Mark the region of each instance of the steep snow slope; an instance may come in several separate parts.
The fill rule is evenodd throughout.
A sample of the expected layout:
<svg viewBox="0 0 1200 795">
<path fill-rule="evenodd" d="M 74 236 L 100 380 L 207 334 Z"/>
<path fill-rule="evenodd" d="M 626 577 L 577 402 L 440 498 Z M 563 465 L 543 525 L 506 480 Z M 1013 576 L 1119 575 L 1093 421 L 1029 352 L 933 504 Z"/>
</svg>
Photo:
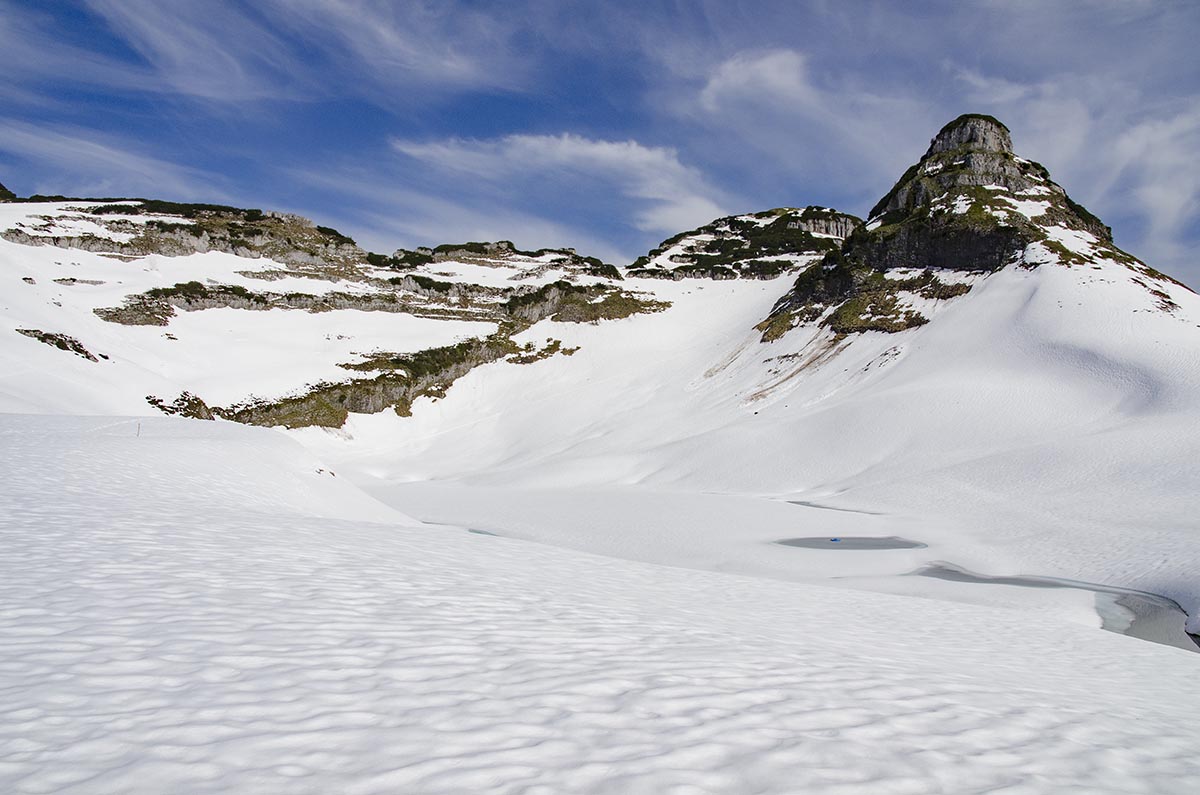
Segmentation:
<svg viewBox="0 0 1200 795">
<path fill-rule="evenodd" d="M 839 342 L 819 328 L 762 345 L 749 324 L 772 302 L 773 290 L 759 283 L 668 283 L 657 290 L 675 303 L 669 312 L 596 327 L 536 326 L 527 334 L 558 337 L 581 350 L 568 360 L 540 361 L 525 372 L 486 366 L 463 378 L 442 400 L 417 406 L 410 421 L 382 415 L 355 416 L 341 432 L 307 431 L 300 437 L 391 502 L 417 510 L 422 517 L 640 559 L 797 577 L 901 575 L 943 560 L 981 573 L 1058 576 L 1166 594 L 1195 612 L 1200 591 L 1192 574 L 1200 549 L 1194 523 L 1200 366 L 1195 357 L 1200 300 L 1176 287 L 1179 310 L 1162 314 L 1124 266 L 1110 263 L 1099 270 L 1045 267 L 977 277 L 973 292 L 935 307 L 931 324 L 897 335 L 872 332 Z M 918 551 L 819 553 L 764 547 L 766 540 L 837 532 L 844 535 L 901 535 L 930 545 Z M 678 506 L 714 492 L 741 506 L 742 521 L 727 511 L 706 519 Z M 861 585 L 946 595 L 946 585 L 912 577 L 882 584 L 864 579 Z M 1011 604 L 1012 596 L 962 584 L 956 596 Z M 834 512 L 783 503 L 804 501 L 869 513 Z M 831 346 L 841 352 L 811 364 L 809 352 Z M 547 491 L 573 488 L 592 494 L 549 499 Z M 657 510 L 644 501 L 660 494 Z M 1065 598 L 1045 591 L 1038 599 Z"/>
<path fill-rule="evenodd" d="M 576 353 L 523 365 L 488 364 L 413 406 L 413 416 L 355 415 L 342 431 L 302 431 L 299 438 L 388 501 L 425 518 L 635 559 L 835 584 L 1020 608 L 1120 630 L 1131 622 L 1130 610 L 1091 588 L 1037 590 L 907 575 L 945 562 L 982 575 L 1037 575 L 1145 591 L 1178 600 L 1195 617 L 1200 595 L 1192 570 L 1200 551 L 1194 529 L 1198 396 L 1196 296 L 1175 285 L 1159 284 L 1175 307 L 1167 312 L 1140 272 L 1099 257 L 1095 264 L 1008 268 L 994 274 L 941 272 L 939 279 L 972 287 L 968 294 L 919 304 L 929 324 L 893 335 L 874 331 L 841 336 L 813 322 L 763 344 L 753 326 L 773 308 L 782 282 L 627 279 L 625 286 L 673 303 L 669 311 L 591 325 L 542 320 L 513 339 L 537 347 L 552 339 Z M 106 323 L 91 310 L 120 304 L 125 295 L 197 278 L 252 288 L 264 282 L 247 275 L 284 266 L 222 252 L 118 261 L 94 252 L 0 242 L 5 286 L 0 396 L 7 411 L 151 413 L 145 398 L 190 392 L 224 405 L 253 396 L 271 398 L 347 373 L 339 365 L 375 351 L 414 351 L 492 332 L 497 323 L 389 312 L 216 309 L 178 312 L 167 327 Z M 489 257 L 460 251 L 464 261 L 440 260 L 419 269 L 431 278 L 478 284 L 547 284 L 565 275 L 554 255 Z M 843 552 L 781 548 L 770 541 L 828 534 L 911 537 L 924 548 Z M 39 328 L 77 338 L 96 361 L 15 332 Z M 313 278 L 288 278 L 313 290 L 376 291 L 374 282 Z M 788 501 L 868 511 L 837 513 Z M 712 507 L 712 515 L 696 517 L 697 500 Z M 1190 646 L 1176 631 L 1158 639 Z M 32 209 L 0 205 L 12 216 Z"/>
<path fill-rule="evenodd" d="M 1191 793 L 1199 786 L 1196 655 L 1014 612 L 636 563 L 446 528 L 418 527 L 355 491 L 280 436 L 264 430 L 178 419 L 63 418 L 4 415 L 0 417 L 0 544 L 0 639 L 0 789 L 13 793 L 329 793 L 575 792 L 580 793 L 990 792 Z"/>
<path fill-rule="evenodd" d="M 508 303 L 557 284 L 576 291 L 561 298 L 581 304 L 604 295 L 622 296 L 617 269 L 567 251 L 518 252 L 509 244 L 466 244 L 428 253 L 400 252 L 390 257 L 366 254 L 337 232 L 296 217 L 201 204 L 64 202 L 0 203 L 0 409 L 34 411 L 145 413 L 151 397 L 169 407 L 181 396 L 194 396 L 215 408 L 270 402 L 306 393 L 321 384 L 370 381 L 370 363 L 487 337 L 540 311 L 551 314 L 558 308 L 549 299 L 510 309 Z M 161 206 L 192 215 L 137 214 L 131 208 Z"/>
<path fill-rule="evenodd" d="M 481 367 L 405 423 L 384 415 L 354 418 L 337 434 L 308 431 L 300 436 L 385 499 L 432 521 L 463 523 L 505 534 L 638 559 L 799 579 L 830 579 L 847 586 L 1022 607 L 1135 633 L 1138 594 L 1113 593 L 1112 588 L 1152 593 L 1181 602 L 1200 631 L 1200 538 L 1194 524 L 1200 475 L 1200 297 L 1113 247 L 1107 228 L 1067 197 L 1041 166 L 1013 155 L 1007 130 L 992 118 L 967 115 L 945 126 L 924 156 L 881 202 L 871 222 L 798 278 L 791 292 L 772 304 L 773 283 L 643 283 L 674 305 L 666 314 L 625 319 L 603 329 L 535 325 L 528 337 L 554 337 L 581 350 L 571 359 L 539 362 L 527 373 Z M 786 550 L 766 544 L 793 536 L 902 536 L 924 545 L 903 550 Z M 706 495 L 709 516 L 687 508 L 699 493 Z M 1176 630 L 1166 642 L 1195 647 Z"/>
<path fill-rule="evenodd" d="M 223 307 L 177 314 L 168 325 L 135 325 L 107 322 L 94 314 L 96 309 L 120 306 L 126 296 L 197 279 L 246 289 L 319 295 L 335 291 L 366 296 L 379 290 L 368 282 L 331 274 L 326 278 L 275 275 L 284 266 L 268 259 L 252 259 L 216 251 L 180 256 L 150 255 L 130 260 L 74 248 L 22 245 L 0 239 L 0 408 L 9 411 L 54 411 L 70 413 L 145 413 L 155 411 L 145 402 L 148 394 L 170 399 L 186 390 L 219 404 L 253 397 L 277 397 L 310 383 L 347 376 L 338 364 L 381 348 L 415 351 L 493 332 L 496 323 L 393 313 L 340 310 L 316 313 L 295 310 L 247 311 Z M 56 232 L 75 231 L 89 220 L 68 208 L 93 206 L 86 202 L 0 205 L 0 227 L 31 228 L 36 221 Z M 32 337 L 17 334 L 17 328 L 64 335 L 77 340 L 94 359 L 67 354 Z"/>
<path fill-rule="evenodd" d="M 707 278 L 626 277 L 573 252 L 519 252 L 507 244 L 470 244 L 371 256 L 334 231 L 291 216 L 198 205 L 0 204 L 0 411 L 111 415 L 155 414 L 147 395 L 175 411 L 245 401 L 348 397 L 343 381 L 416 384 L 403 395 L 378 390 L 339 412 L 292 412 L 289 435 L 230 424 L 144 416 L 0 416 L 0 790 L 18 792 L 1194 792 L 1199 786 L 1195 643 L 1183 633 L 1185 607 L 1200 630 L 1200 535 L 1194 530 L 1200 472 L 1200 298 L 1113 247 L 1107 231 L 1033 163 L 1013 156 L 1003 124 L 971 115 L 951 123 L 848 241 L 791 280 L 729 279 L 712 259 L 782 241 L 737 235 L 739 222 L 767 230 L 779 213 L 722 219 L 656 264 Z M 775 259 L 799 270 L 817 253 Z M 453 344 L 490 335 L 486 352 Z"/>
</svg>

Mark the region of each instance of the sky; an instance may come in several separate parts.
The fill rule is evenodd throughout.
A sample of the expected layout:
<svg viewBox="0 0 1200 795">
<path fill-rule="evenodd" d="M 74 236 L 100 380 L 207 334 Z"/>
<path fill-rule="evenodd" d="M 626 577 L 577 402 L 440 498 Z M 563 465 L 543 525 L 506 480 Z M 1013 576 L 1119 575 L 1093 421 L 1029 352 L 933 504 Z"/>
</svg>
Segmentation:
<svg viewBox="0 0 1200 795">
<path fill-rule="evenodd" d="M 380 0 L 76 0 L 0 0 L 0 181 L 19 195 L 127 196 L 213 202 L 296 212 L 351 235 L 372 251 L 472 240 L 510 239 L 523 248 L 566 246 L 624 265 L 665 238 L 723 215 L 816 203 L 862 216 L 922 154 L 941 125 L 964 112 L 991 113 L 1011 128 L 1016 153 L 1043 163 L 1072 196 L 1112 226 L 1117 244 L 1167 273 L 1200 287 L 1200 57 L 1200 4 L 1189 0 L 988 0 L 947 2 L 558 0 L 387 2 Z"/>
</svg>

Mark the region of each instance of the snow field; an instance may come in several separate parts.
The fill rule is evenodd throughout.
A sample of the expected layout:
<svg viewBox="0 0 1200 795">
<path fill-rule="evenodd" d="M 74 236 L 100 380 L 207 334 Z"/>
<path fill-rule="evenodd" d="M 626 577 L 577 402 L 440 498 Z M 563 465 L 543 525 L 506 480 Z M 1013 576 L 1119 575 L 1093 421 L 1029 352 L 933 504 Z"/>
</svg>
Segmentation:
<svg viewBox="0 0 1200 795">
<path fill-rule="evenodd" d="M 157 413 L 144 399 L 153 394 L 169 402 L 186 389 L 219 406 L 255 398 L 278 398 L 324 380 L 345 380 L 351 372 L 339 367 L 379 350 L 404 354 L 495 332 L 495 323 L 425 318 L 397 313 L 338 310 L 321 313 L 282 309 L 255 311 L 221 308 L 190 312 L 178 311 L 167 326 L 129 326 L 102 321 L 92 309 L 120 306 L 125 295 L 195 279 L 198 273 L 213 281 L 259 290 L 286 291 L 300 285 L 319 292 L 348 287 L 349 283 L 294 278 L 276 281 L 255 280 L 236 274 L 240 269 L 280 267 L 275 263 L 212 252 L 177 258 L 153 256 L 133 261 L 116 260 L 85 251 L 23 246 L 0 241 L 0 275 L 0 410 L 22 412 L 105 413 L 128 414 Z M 111 357 L 94 363 L 15 332 L 21 327 L 74 336 L 93 354 Z M 64 284 L 53 281 L 61 277 L 103 282 Z"/>
<path fill-rule="evenodd" d="M 0 639 L 0 788 L 12 793 L 209 792 L 785 793 L 1192 792 L 1200 785 L 1195 655 L 1014 612 L 622 561 L 448 528 L 419 527 L 361 494 L 281 437 L 254 428 L 162 418 L 131 420 L 7 416 L 0 418 L 5 488 L 0 494 Z"/>
<path fill-rule="evenodd" d="M 1063 592 L 1014 593 L 1013 589 L 904 577 L 922 565 L 948 562 L 982 574 L 1062 577 L 1162 594 L 1181 603 L 1197 623 L 1200 596 L 1192 571 L 1200 549 L 1194 526 L 1197 469 L 1194 413 L 1200 404 L 1200 367 L 1191 355 L 1200 298 L 1170 287 L 1180 310 L 1165 314 L 1123 265 L 1106 263 L 1098 267 L 1011 269 L 974 281 L 971 293 L 933 307 L 931 324 L 902 335 L 867 333 L 836 344 L 827 332 L 797 330 L 765 346 L 752 328 L 778 297 L 775 283 L 630 281 L 675 304 L 668 312 L 591 327 L 544 322 L 526 332 L 528 339 L 560 338 L 580 352 L 519 368 L 493 364 L 466 375 L 439 401 L 417 402 L 412 419 L 355 415 L 342 432 L 304 430 L 295 435 L 386 501 L 406 509 L 424 480 L 444 484 L 446 499 L 422 501 L 422 519 L 450 523 L 488 520 L 485 529 L 602 554 L 811 581 L 845 577 L 841 584 L 1027 609 L 1098 627 L 1093 596 Z M 930 545 L 913 553 L 854 553 L 853 557 L 789 559 L 762 545 L 774 538 L 823 533 L 763 521 L 762 499 L 805 500 L 878 514 L 847 514 L 838 524 L 843 535 L 904 536 Z M 669 506 L 691 494 L 723 494 L 737 500 L 744 519 L 676 521 Z M 549 492 L 563 488 L 604 493 L 584 520 Z M 664 508 L 647 515 L 637 489 Z"/>
</svg>

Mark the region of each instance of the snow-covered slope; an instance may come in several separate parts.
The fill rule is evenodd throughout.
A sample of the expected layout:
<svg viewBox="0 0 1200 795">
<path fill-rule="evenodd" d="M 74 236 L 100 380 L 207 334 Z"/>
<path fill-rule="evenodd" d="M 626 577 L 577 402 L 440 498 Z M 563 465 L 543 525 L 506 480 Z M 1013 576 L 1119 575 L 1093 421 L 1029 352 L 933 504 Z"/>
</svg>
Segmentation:
<svg viewBox="0 0 1200 795">
<path fill-rule="evenodd" d="M 211 416 L 210 409 L 254 423 L 253 408 L 308 394 L 321 384 L 348 385 L 361 403 L 370 403 L 380 372 L 398 368 L 385 361 L 493 336 L 504 343 L 511 328 L 606 297 L 623 312 L 645 309 L 619 289 L 620 275 L 614 267 L 567 251 L 519 252 L 509 244 L 470 244 L 384 256 L 365 253 L 336 232 L 299 218 L 217 206 L 66 201 L 0 203 L 0 408 L 10 411 L 54 411 L 78 413 L 143 413 L 157 404 L 198 416 Z M 495 356 L 527 357 L 538 352 L 498 346 Z M 291 425 L 324 419 L 304 416 Z"/>
<path fill-rule="evenodd" d="M 485 366 L 461 380 L 443 400 L 417 406 L 412 420 L 357 415 L 337 434 L 309 431 L 301 437 L 386 499 L 433 521 L 465 523 L 510 535 L 631 558 L 796 579 L 834 579 L 836 584 L 1055 612 L 1069 619 L 1120 629 L 1130 623 L 1105 587 L 1145 591 L 1179 601 L 1198 630 L 1200 535 L 1195 531 L 1200 441 L 1200 298 L 1081 230 L 1061 235 L 1086 262 L 1047 257 L 1043 239 L 1018 240 L 1011 265 L 995 270 L 941 268 L 926 282 L 924 271 L 894 266 L 856 283 L 869 286 L 878 278 L 903 311 L 920 312 L 918 322 L 894 322 L 882 312 L 853 315 L 842 330 L 828 321 L 864 293 L 833 296 L 807 317 L 794 303 L 778 302 L 773 282 L 643 282 L 673 309 L 601 327 L 530 329 L 530 337 L 553 335 L 579 350 L 571 359 L 539 362 L 526 373 Z M 927 546 L 906 550 L 819 551 L 778 548 L 769 542 L 797 536 L 903 536 Z M 910 575 L 945 572 L 951 566 L 981 575 L 1066 578 L 1076 587 L 1056 589 Z M 786 325 L 780 334 L 761 334 L 752 324 L 783 305 Z M 1070 229 L 1052 217 L 1040 230 Z"/>
<path fill-rule="evenodd" d="M 1193 571 L 1200 549 L 1193 522 L 1197 472 L 1195 425 L 1200 383 L 1194 349 L 1200 301 L 1180 291 L 1175 315 L 1124 302 L 1146 296 L 1120 265 L 1106 272 L 1059 269 L 1009 270 L 981 279 L 971 293 L 946 303 L 926 326 L 894 336 L 875 331 L 834 344 L 820 328 L 763 345 L 748 321 L 770 308 L 775 292 L 760 283 L 669 283 L 658 292 L 674 303 L 667 313 L 620 321 L 617 327 L 555 329 L 575 356 L 532 364 L 528 373 L 488 366 L 470 373 L 438 402 L 418 405 L 409 421 L 383 415 L 355 416 L 341 432 L 307 431 L 301 438 L 387 499 L 433 521 L 467 523 L 507 534 L 640 559 L 790 577 L 898 577 L 893 581 L 862 580 L 861 585 L 949 596 L 945 583 L 901 576 L 942 560 L 985 574 L 1059 576 L 1165 594 L 1195 611 L 1200 593 Z M 917 551 L 811 553 L 766 546 L 779 538 L 828 535 L 905 536 L 929 545 Z M 954 597 L 1010 605 L 1027 597 L 961 584 Z M 719 502 L 722 494 L 727 509 L 697 514 L 696 504 Z M 848 512 L 789 505 L 787 501 L 813 502 Z M 1080 289 L 1093 291 L 1085 307 L 1077 299 Z M 1039 601 L 1066 596 L 1042 590 Z"/>
<path fill-rule="evenodd" d="M 1189 793 L 1199 787 L 1196 655 L 1008 611 L 622 561 L 443 527 L 417 527 L 348 487 L 285 440 L 264 430 L 166 417 L 135 420 L 1 416 L 0 610 L 0 789 L 12 793 L 330 793 L 996 792 Z"/>
<path fill-rule="evenodd" d="M 623 273 L 570 251 L 519 252 L 509 244 L 464 244 L 379 256 L 301 218 L 202 205 L 0 202 L 0 412 L 98 417 L 1 416 L 5 449 L 3 631 L 14 640 L 0 695 L 17 746 L 0 771 L 20 791 L 578 791 L 1192 791 L 1200 781 L 1191 688 L 1200 659 L 1183 626 L 1200 631 L 1200 500 L 1200 297 L 1113 246 L 1108 231 L 1034 164 L 1011 153 L 1007 130 L 990 117 L 966 116 L 946 126 L 861 227 L 848 221 L 820 250 L 773 252 L 786 279 L 728 278 L 709 260 L 817 238 L 786 210 L 718 220 Z M 159 410 L 289 427 L 288 433 L 165 417 Z"/>
</svg>

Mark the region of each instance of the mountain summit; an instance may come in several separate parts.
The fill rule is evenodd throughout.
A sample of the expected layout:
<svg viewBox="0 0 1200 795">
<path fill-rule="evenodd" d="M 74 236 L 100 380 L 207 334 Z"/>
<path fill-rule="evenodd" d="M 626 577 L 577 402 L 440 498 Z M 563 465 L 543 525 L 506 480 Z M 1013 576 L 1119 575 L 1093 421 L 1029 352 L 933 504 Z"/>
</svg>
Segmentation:
<svg viewBox="0 0 1200 795">
<path fill-rule="evenodd" d="M 1014 155 L 1008 127 L 989 115 L 965 114 L 945 125 L 932 140 L 927 151 L 871 210 L 867 224 L 848 237 L 841 247 L 801 274 L 792 292 L 783 298 L 760 326 L 766 340 L 775 339 L 799 323 L 818 322 L 840 333 L 905 330 L 928 321 L 913 303 L 955 297 L 971 289 L 962 279 L 946 279 L 951 273 L 991 273 L 1013 264 L 1032 268 L 1043 264 L 1084 265 L 1106 260 L 1125 265 L 1145 278 L 1161 282 L 1167 278 L 1113 246 L 1110 228 L 1068 196 L 1043 165 Z M 1155 294 L 1160 291 L 1143 280 L 1142 285 Z"/>
<path fill-rule="evenodd" d="M 945 125 L 933 139 L 925 158 L 944 151 L 961 150 L 999 152 L 1013 152 L 1010 132 L 1006 126 L 993 117 L 982 114 L 964 114 Z"/>
<path fill-rule="evenodd" d="M 873 208 L 869 215 L 869 226 L 880 227 L 897 225 L 917 217 L 938 216 L 933 227 L 942 230 L 954 227 L 977 232 L 987 228 L 1024 226 L 996 196 L 1002 191 L 1016 199 L 1049 200 L 1055 211 L 1048 220 L 1027 214 L 1029 219 L 1063 222 L 1069 227 L 1086 231 L 1106 242 L 1111 242 L 1111 230 L 1083 207 L 1070 200 L 1063 188 L 1052 181 L 1044 166 L 1014 155 L 1009 129 L 993 117 L 977 114 L 966 114 L 945 125 L 932 140 L 926 153 Z M 913 255 L 925 254 L 939 260 L 946 256 L 952 257 L 955 268 L 963 265 L 961 253 L 936 247 L 925 252 L 913 251 Z M 991 258 L 984 254 L 984 260 L 964 263 L 970 268 L 994 269 Z M 941 198 L 949 199 L 958 212 L 937 214 L 947 202 L 935 202 Z M 953 223 L 952 214 L 969 216 Z M 986 215 L 1008 223 L 990 223 Z"/>
</svg>

